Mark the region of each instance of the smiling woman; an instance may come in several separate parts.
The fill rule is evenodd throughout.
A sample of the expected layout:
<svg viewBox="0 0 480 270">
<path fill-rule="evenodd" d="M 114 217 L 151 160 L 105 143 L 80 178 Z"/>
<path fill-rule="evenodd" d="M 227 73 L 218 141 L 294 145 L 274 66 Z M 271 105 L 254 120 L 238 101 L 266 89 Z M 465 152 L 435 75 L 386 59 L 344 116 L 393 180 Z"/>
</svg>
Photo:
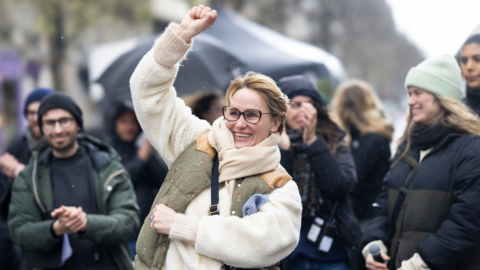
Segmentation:
<svg viewBox="0 0 480 270">
<path fill-rule="evenodd" d="M 296 184 L 281 166 L 278 145 L 286 118 L 288 99 L 268 76 L 250 72 L 233 80 L 227 92 L 226 105 L 223 109 L 224 118 L 218 118 L 212 125 L 195 117 L 182 100 L 177 97 L 173 85 L 181 60 L 190 48 L 192 38 L 213 25 L 217 16 L 216 11 L 199 5 L 188 12 L 180 25 L 171 24 L 157 41 L 151 51 L 144 56 L 134 72 L 130 81 L 134 108 L 142 128 L 153 145 L 160 153 L 170 169 L 145 221 L 137 241 L 135 269 L 228 269 L 232 267 L 254 269 L 278 269 L 280 261 L 293 251 L 298 242 L 300 227 L 301 202 Z M 218 180 L 213 174 L 218 169 Z M 218 204 L 213 201 L 218 197 Z"/>
<path fill-rule="evenodd" d="M 393 164 L 384 179 L 384 187 L 377 199 L 378 210 L 366 229 L 362 241 L 365 246 L 363 251 L 368 269 L 476 269 L 480 268 L 480 238 L 471 236 L 480 234 L 480 159 L 478 153 L 480 149 L 480 119 L 471 113 L 465 105 L 460 102 L 461 92 L 461 77 L 458 65 L 453 57 L 445 55 L 426 60 L 410 70 L 404 83 L 409 93 L 409 114 L 407 120 L 407 127 L 392 162 Z M 368 254 L 368 247 L 375 243 L 381 247 L 384 261 L 388 261 L 388 265 L 374 261 L 372 256 Z"/>
<path fill-rule="evenodd" d="M 273 80 L 265 75 L 249 72 L 245 76 L 236 78 L 231 84 L 226 95 L 226 102 L 229 106 L 224 109 L 224 115 L 227 121 L 226 124 L 229 130 L 231 130 L 235 140 L 235 147 L 238 149 L 245 147 L 255 146 L 271 134 L 275 132 L 282 133 L 286 117 L 287 103 Z M 234 112 L 236 117 L 233 117 L 232 112 Z M 240 114 L 244 114 L 242 118 Z"/>
</svg>

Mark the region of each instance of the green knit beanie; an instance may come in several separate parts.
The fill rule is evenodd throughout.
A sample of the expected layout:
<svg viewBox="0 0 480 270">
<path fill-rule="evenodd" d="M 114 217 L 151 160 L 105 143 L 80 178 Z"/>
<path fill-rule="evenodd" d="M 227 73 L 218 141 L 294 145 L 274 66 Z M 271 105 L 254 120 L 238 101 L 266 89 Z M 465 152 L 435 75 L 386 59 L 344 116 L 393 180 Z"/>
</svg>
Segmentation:
<svg viewBox="0 0 480 270">
<path fill-rule="evenodd" d="M 461 74 L 460 69 L 456 61 L 452 56 L 446 55 L 439 55 L 441 56 L 432 57 L 425 60 L 415 67 L 411 68 L 407 75 L 405 82 L 405 86 L 408 90 L 408 86 L 415 86 L 440 96 L 452 98 L 456 100 L 460 100 L 462 95 L 461 86 Z"/>
</svg>

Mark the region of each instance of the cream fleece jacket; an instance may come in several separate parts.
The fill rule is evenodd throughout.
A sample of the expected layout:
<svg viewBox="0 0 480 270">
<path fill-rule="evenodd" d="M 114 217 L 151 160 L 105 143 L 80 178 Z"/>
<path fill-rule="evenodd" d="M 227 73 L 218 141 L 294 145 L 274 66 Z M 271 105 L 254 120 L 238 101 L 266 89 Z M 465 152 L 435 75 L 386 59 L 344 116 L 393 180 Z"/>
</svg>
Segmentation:
<svg viewBox="0 0 480 270">
<path fill-rule="evenodd" d="M 220 185 L 219 200 L 220 216 L 208 216 L 211 191 L 207 188 L 189 204 L 184 215 L 177 214 L 170 233 L 171 243 L 163 269 L 169 270 L 188 269 L 221 269 L 223 264 L 245 268 L 267 267 L 283 259 L 295 249 L 299 239 L 302 206 L 297 186 L 294 181 L 289 181 L 286 185 L 271 193 L 267 202 L 260 208 L 259 212 L 241 219 L 235 216 L 230 216 L 231 196 L 226 189 L 224 184 Z M 181 99 L 177 98 L 173 85 L 179 66 L 180 61 L 191 47 L 175 34 L 176 25 L 170 25 L 165 32 L 156 42 L 152 50 L 145 55 L 132 75 L 130 83 L 134 108 L 143 130 L 153 145 L 161 155 L 169 167 L 175 159 L 188 145 L 205 132 L 211 129 L 208 123 L 193 116 L 190 110 Z"/>
</svg>

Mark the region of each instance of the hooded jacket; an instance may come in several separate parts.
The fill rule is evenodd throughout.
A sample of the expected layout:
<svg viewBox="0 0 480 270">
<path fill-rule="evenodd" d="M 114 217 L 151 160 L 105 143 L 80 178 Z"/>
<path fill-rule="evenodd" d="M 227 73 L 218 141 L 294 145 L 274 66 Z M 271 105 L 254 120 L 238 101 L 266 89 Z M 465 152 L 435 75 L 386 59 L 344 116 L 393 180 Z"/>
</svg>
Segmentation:
<svg viewBox="0 0 480 270">
<path fill-rule="evenodd" d="M 134 239 L 138 231 L 139 224 L 138 215 L 139 211 L 129 176 L 119 161 L 119 156 L 111 147 L 90 136 L 78 134 L 78 143 L 86 148 L 94 169 L 94 187 L 100 214 L 86 214 L 88 219 L 86 232 L 81 234 L 81 238 L 92 241 L 108 249 L 118 269 L 133 269 L 127 245 L 128 241 Z M 62 240 L 53 237 L 50 230 L 54 221 L 50 217 L 50 212 L 53 211 L 52 180 L 50 176 L 49 159 L 52 149 L 48 147 L 40 152 L 36 151 L 32 153 L 32 158 L 26 167 L 14 181 L 8 219 L 12 240 L 26 252 L 41 254 L 48 253 L 60 245 Z"/>
<path fill-rule="evenodd" d="M 115 127 L 115 123 L 118 118 L 125 110 L 129 110 L 133 111 L 133 107 L 123 104 L 121 104 L 114 107 L 108 122 L 112 124 L 109 128 L 109 132 L 110 136 L 107 140 L 120 156 L 121 162 L 129 174 L 136 194 L 138 206 L 140 207 L 140 220 L 144 220 L 148 214 L 152 203 L 166 176 L 168 171 L 166 164 L 157 155 L 153 154 L 148 160 L 144 161 L 139 158 L 137 154 L 139 148 L 135 140 L 140 136 L 141 132 L 133 142 L 126 142 L 121 139 L 116 132 Z"/>
</svg>

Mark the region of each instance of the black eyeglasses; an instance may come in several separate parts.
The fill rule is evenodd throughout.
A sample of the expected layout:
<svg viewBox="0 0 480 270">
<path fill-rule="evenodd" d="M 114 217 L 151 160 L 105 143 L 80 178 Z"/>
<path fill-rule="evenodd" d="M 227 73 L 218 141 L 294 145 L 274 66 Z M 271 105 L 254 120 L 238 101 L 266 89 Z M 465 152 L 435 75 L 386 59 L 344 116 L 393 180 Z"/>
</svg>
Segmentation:
<svg viewBox="0 0 480 270">
<path fill-rule="evenodd" d="M 27 110 L 26 114 L 27 118 L 33 118 L 37 116 L 38 111 L 35 111 Z"/>
<path fill-rule="evenodd" d="M 57 121 L 61 127 L 64 128 L 69 128 L 73 122 L 74 119 L 70 117 L 66 117 L 56 120 L 44 120 L 42 125 L 45 130 L 51 130 L 55 128 Z"/>
<path fill-rule="evenodd" d="M 247 123 L 253 124 L 257 124 L 260 120 L 263 114 L 271 114 L 269 113 L 263 113 L 259 110 L 255 109 L 248 109 L 243 112 L 234 107 L 228 106 L 224 106 L 223 109 L 223 115 L 226 120 L 232 122 L 237 121 L 240 117 L 242 114 Z"/>
</svg>

